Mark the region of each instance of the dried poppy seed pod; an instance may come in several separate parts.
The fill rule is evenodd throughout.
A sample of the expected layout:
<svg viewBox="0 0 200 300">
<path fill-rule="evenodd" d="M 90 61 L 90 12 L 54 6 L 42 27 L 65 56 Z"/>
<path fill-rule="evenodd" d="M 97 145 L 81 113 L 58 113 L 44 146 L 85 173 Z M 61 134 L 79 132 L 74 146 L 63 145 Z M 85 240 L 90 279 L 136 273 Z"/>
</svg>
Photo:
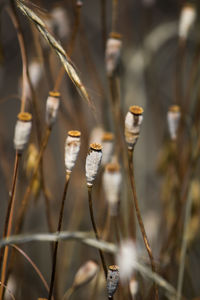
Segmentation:
<svg viewBox="0 0 200 300">
<path fill-rule="evenodd" d="M 135 300 L 136 293 L 137 295 L 138 287 L 138 283 L 134 277 L 130 280 L 129 284 L 130 292 L 133 300 L 134 298 Z"/>
<path fill-rule="evenodd" d="M 111 299 L 115 293 L 117 289 L 119 281 L 119 267 L 116 265 L 111 265 L 111 267 L 110 265 L 108 269 L 107 280 L 107 286 L 108 298 Z"/>
<path fill-rule="evenodd" d="M 185 40 L 188 36 L 188 34 L 190 30 L 196 19 L 197 14 L 196 9 L 196 8 L 193 4 L 189 3 L 188 3 L 184 5 L 181 11 L 179 22 L 179 26 L 178 33 L 180 38 Z"/>
<path fill-rule="evenodd" d="M 181 115 L 180 108 L 179 106 L 175 105 L 171 106 L 170 105 L 167 115 L 168 127 L 171 139 L 174 140 L 176 140 L 177 136 L 177 132 Z"/>
<path fill-rule="evenodd" d="M 136 105 L 129 107 L 129 110 L 126 116 L 125 121 L 125 138 L 128 145 L 128 149 L 133 149 L 138 139 L 140 131 L 140 127 L 142 123 L 143 119 L 143 108 L 139 106 L 134 106 Z"/>
<path fill-rule="evenodd" d="M 22 152 L 28 142 L 29 137 L 31 132 L 32 124 L 32 116 L 30 113 L 24 112 L 18 114 L 18 119 L 15 127 L 14 140 L 14 145 L 15 149 L 19 152 Z"/>
<path fill-rule="evenodd" d="M 51 12 L 52 19 L 52 23 L 51 27 L 53 27 L 53 30 L 56 36 L 58 36 L 61 41 L 65 41 L 69 38 L 70 32 L 69 16 L 68 16 L 67 12 L 64 8 L 60 6 L 56 6 Z"/>
<path fill-rule="evenodd" d="M 94 261 L 90 260 L 85 263 L 85 264 L 80 267 L 75 276 L 73 284 L 73 288 L 77 288 L 83 285 L 88 283 L 90 281 L 95 277 L 99 270 L 99 265 Z"/>
<path fill-rule="evenodd" d="M 113 150 L 113 134 L 110 132 L 105 132 L 102 137 L 103 156 L 102 157 L 102 165 L 104 166 L 108 163 L 110 162 Z"/>
<path fill-rule="evenodd" d="M 85 167 L 86 171 L 86 175 L 87 183 L 88 187 L 92 187 L 97 174 L 98 170 L 99 169 L 102 157 L 102 146 L 99 144 L 93 143 L 95 144 L 90 144 L 90 146 L 88 154 L 86 158 L 86 165 Z"/>
<path fill-rule="evenodd" d="M 76 161 L 80 148 L 81 141 L 80 140 L 81 132 L 79 131 L 68 131 L 68 135 L 66 139 L 65 146 L 65 161 L 66 173 L 69 174 L 71 173 Z"/>
<path fill-rule="evenodd" d="M 119 265 L 120 273 L 120 280 L 125 283 L 126 282 L 130 280 L 133 275 L 135 269 L 134 264 L 136 262 L 137 258 L 137 253 L 135 243 L 131 240 L 124 240 L 126 241 L 122 241 L 118 252 L 116 257 L 117 265 Z"/>
<path fill-rule="evenodd" d="M 55 123 L 57 116 L 60 103 L 60 94 L 59 92 L 55 92 L 51 91 L 50 93 L 49 91 L 49 95 L 47 99 L 46 106 L 46 122 L 49 127 L 50 127 Z"/>
<path fill-rule="evenodd" d="M 110 215 L 112 216 L 116 216 L 118 213 L 118 207 L 120 190 L 121 188 L 122 176 L 120 172 L 119 165 L 116 163 L 111 163 L 106 165 L 105 170 L 103 176 L 103 185 L 106 197 L 107 200 L 109 205 L 110 211 Z"/>
<path fill-rule="evenodd" d="M 43 74 L 42 64 L 37 60 L 35 60 L 35 59 L 31 61 L 28 67 L 29 71 L 30 80 L 33 87 L 34 88 L 36 88 L 38 86 Z M 26 94 L 27 98 L 31 98 L 31 91 L 28 80 L 27 82 L 26 80 L 25 86 Z"/>
<path fill-rule="evenodd" d="M 119 64 L 121 53 L 122 43 L 121 39 L 121 35 L 113 32 L 113 33 L 110 34 L 110 36 L 107 41 L 106 46 L 105 58 L 106 62 L 106 71 L 108 76 L 113 76 L 113 75 L 117 68 Z"/>
</svg>

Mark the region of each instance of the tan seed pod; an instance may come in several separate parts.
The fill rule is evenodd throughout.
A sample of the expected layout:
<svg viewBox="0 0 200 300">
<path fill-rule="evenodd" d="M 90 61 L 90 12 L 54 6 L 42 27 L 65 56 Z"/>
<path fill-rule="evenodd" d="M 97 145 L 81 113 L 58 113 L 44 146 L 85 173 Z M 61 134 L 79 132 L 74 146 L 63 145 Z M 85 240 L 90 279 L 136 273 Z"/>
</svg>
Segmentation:
<svg viewBox="0 0 200 300">
<path fill-rule="evenodd" d="M 177 105 L 172 105 L 171 107 L 170 105 L 167 115 L 168 127 L 170 136 L 172 140 L 176 140 L 177 136 L 177 132 L 181 116 L 181 114 L 180 107 Z"/>
<path fill-rule="evenodd" d="M 32 115 L 29 113 L 25 112 L 23 113 L 19 113 L 18 115 L 18 119 L 16 123 L 14 137 L 14 145 L 15 149 L 19 152 L 22 152 L 28 142 L 29 137 L 31 132 L 32 124 Z"/>
<path fill-rule="evenodd" d="M 80 140 L 81 135 L 80 131 L 68 131 L 68 135 L 66 139 L 65 146 L 65 161 L 66 173 L 70 174 L 71 173 L 76 161 L 78 154 L 80 150 L 81 141 Z"/>
<path fill-rule="evenodd" d="M 90 281 L 95 277 L 99 270 L 99 266 L 95 261 L 91 260 L 88 261 L 80 267 L 75 276 L 73 284 L 73 288 L 77 288 L 83 285 L 88 283 Z"/>
<path fill-rule="evenodd" d="M 103 150 L 102 161 L 102 165 L 104 166 L 108 163 L 110 162 L 113 150 L 113 138 L 114 138 L 112 133 L 110 132 L 105 132 L 102 137 L 102 144 Z"/>
<path fill-rule="evenodd" d="M 111 267 L 110 265 L 108 269 L 107 280 L 107 286 L 108 298 L 111 299 L 115 293 L 117 289 L 119 281 L 119 267 L 116 265 L 111 265 Z"/>
<path fill-rule="evenodd" d="M 109 205 L 110 211 L 111 216 L 116 216 L 118 213 L 119 193 L 120 194 L 122 180 L 122 176 L 120 171 L 119 166 L 117 163 L 111 163 L 106 165 L 105 170 L 103 176 L 103 185 L 105 193 L 105 195 Z"/>
<path fill-rule="evenodd" d="M 134 276 L 130 281 L 129 284 L 130 292 L 133 300 L 134 300 L 138 290 L 138 283 L 135 278 Z"/>
<path fill-rule="evenodd" d="M 47 99 L 46 106 L 46 122 L 49 127 L 50 127 L 54 124 L 56 120 L 59 107 L 60 103 L 60 93 L 58 92 L 49 92 L 49 95 Z"/>
<path fill-rule="evenodd" d="M 106 45 L 106 51 L 105 55 L 106 65 L 106 71 L 108 76 L 112 76 L 115 72 L 118 66 L 120 60 L 122 44 L 121 37 L 119 34 L 112 33 L 108 39 Z"/>
<path fill-rule="evenodd" d="M 179 27 L 178 31 L 179 37 L 185 40 L 186 39 L 187 39 L 189 32 L 194 23 L 196 19 L 197 15 L 196 7 L 192 4 L 190 3 L 186 3 L 182 8 L 179 20 Z"/>
<path fill-rule="evenodd" d="M 135 106 L 135 105 L 130 107 L 125 119 L 125 138 L 129 149 L 133 149 L 133 148 L 137 141 L 140 133 L 140 129 L 143 119 L 143 108 L 139 106 Z"/>
<path fill-rule="evenodd" d="M 94 144 L 90 144 L 90 146 L 88 154 L 86 158 L 86 164 L 85 166 L 87 183 L 88 187 L 94 186 L 93 185 L 94 181 L 96 177 L 98 170 L 99 169 L 102 157 L 102 148 L 101 144 L 92 143 Z"/>
</svg>

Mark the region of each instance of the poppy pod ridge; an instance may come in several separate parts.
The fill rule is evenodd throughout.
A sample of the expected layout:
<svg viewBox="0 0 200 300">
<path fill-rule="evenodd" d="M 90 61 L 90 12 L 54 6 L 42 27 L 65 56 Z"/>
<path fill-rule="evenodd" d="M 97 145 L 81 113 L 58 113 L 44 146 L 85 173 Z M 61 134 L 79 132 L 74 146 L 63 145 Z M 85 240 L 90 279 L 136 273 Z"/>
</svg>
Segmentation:
<svg viewBox="0 0 200 300">
<path fill-rule="evenodd" d="M 72 131 L 68 131 L 68 135 L 66 139 L 65 146 L 65 161 L 66 173 L 70 175 L 75 164 L 78 154 L 80 150 L 81 140 L 81 132 L 77 130 L 70 130 Z"/>
<path fill-rule="evenodd" d="M 18 114 L 18 119 L 15 126 L 14 139 L 14 147 L 19 153 L 23 152 L 23 151 L 25 147 L 28 142 L 31 131 L 32 125 L 32 115 L 29 113 L 27 112 L 23 112 Z"/>
</svg>

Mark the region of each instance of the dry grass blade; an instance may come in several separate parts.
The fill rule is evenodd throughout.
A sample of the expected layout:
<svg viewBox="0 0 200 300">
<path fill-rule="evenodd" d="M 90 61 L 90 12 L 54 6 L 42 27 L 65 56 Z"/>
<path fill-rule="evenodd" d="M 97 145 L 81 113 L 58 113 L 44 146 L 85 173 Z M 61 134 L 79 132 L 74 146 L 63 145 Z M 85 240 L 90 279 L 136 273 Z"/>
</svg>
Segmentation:
<svg viewBox="0 0 200 300">
<path fill-rule="evenodd" d="M 78 75 L 73 65 L 62 46 L 58 43 L 56 39 L 51 35 L 47 29 L 45 23 L 38 16 L 38 15 L 25 5 L 22 1 L 18 0 L 16 0 L 17 5 L 18 7 L 24 14 L 27 17 L 34 23 L 38 30 L 42 35 L 48 43 L 55 51 L 60 59 L 68 75 L 78 90 L 80 94 L 87 102 L 90 107 L 94 110 L 94 106 L 90 98 L 86 89 Z"/>
</svg>

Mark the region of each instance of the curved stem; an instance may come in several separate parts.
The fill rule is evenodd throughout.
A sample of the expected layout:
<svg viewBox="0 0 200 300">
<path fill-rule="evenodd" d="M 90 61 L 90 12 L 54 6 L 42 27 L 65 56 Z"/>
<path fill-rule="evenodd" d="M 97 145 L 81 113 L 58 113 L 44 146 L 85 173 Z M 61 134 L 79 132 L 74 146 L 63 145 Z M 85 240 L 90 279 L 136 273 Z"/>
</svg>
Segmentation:
<svg viewBox="0 0 200 300">
<path fill-rule="evenodd" d="M 52 298 L 53 290 L 55 279 L 56 268 L 57 258 L 58 245 L 58 241 L 56 241 L 54 247 L 53 259 L 52 268 L 51 278 L 50 287 L 48 298 L 48 300 L 51 300 Z M 61 206 L 60 211 L 58 224 L 57 229 L 57 233 L 60 233 L 62 225 L 63 216 L 64 210 L 64 205 L 66 197 L 68 187 L 70 176 L 70 174 L 66 174 L 66 180 L 63 194 Z"/>
<path fill-rule="evenodd" d="M 19 153 L 17 152 L 16 152 L 14 168 L 13 174 L 12 185 L 9 203 L 7 211 L 6 220 L 4 230 L 4 237 L 9 237 L 11 233 L 13 217 L 15 201 L 16 182 L 17 178 L 19 163 L 20 157 L 21 157 Z M 3 262 L 1 276 L 1 282 L 2 286 L 0 288 L 0 299 L 2 299 L 3 295 L 3 287 L 5 282 L 6 270 L 8 255 L 8 250 L 9 250 L 8 246 L 6 246 L 4 251 L 3 258 Z"/>
<path fill-rule="evenodd" d="M 96 239 L 99 240 L 99 237 L 95 221 L 94 216 L 93 210 L 92 195 L 92 187 L 88 187 L 88 198 L 89 206 L 90 216 L 92 224 L 93 229 L 95 234 Z M 102 265 L 104 272 L 104 274 L 107 281 L 107 269 L 104 256 L 102 250 L 99 249 L 99 253 L 101 260 Z"/>
<path fill-rule="evenodd" d="M 141 215 L 138 203 L 137 195 L 136 191 L 134 174 L 133 159 L 133 150 L 131 149 L 128 150 L 129 160 L 129 173 L 130 177 L 131 185 L 133 196 L 136 213 L 138 221 L 143 238 L 145 246 L 149 256 L 151 264 L 152 271 L 155 272 L 156 272 L 155 262 L 154 261 L 152 251 L 148 240 L 144 226 Z M 158 289 L 156 285 L 154 286 L 155 292 L 155 299 L 158 299 Z"/>
</svg>

